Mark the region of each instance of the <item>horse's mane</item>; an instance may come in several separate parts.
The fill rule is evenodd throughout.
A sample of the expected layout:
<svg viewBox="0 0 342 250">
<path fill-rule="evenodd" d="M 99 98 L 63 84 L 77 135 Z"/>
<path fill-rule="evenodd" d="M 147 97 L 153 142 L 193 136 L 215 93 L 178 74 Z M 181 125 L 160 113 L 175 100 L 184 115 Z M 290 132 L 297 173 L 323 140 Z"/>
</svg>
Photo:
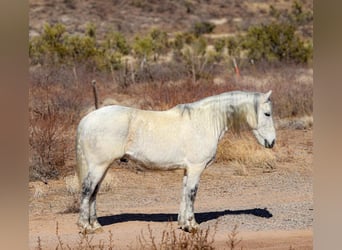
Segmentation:
<svg viewBox="0 0 342 250">
<path fill-rule="evenodd" d="M 222 119 L 226 119 L 229 127 L 233 127 L 238 130 L 241 126 L 242 128 L 245 123 L 247 115 L 257 115 L 257 107 L 258 99 L 261 93 L 254 92 L 234 91 L 229 92 L 225 92 L 217 95 L 206 97 L 197 101 L 178 105 L 173 108 L 177 110 L 181 115 L 188 115 L 190 118 L 196 114 L 204 114 L 208 115 Z"/>
</svg>

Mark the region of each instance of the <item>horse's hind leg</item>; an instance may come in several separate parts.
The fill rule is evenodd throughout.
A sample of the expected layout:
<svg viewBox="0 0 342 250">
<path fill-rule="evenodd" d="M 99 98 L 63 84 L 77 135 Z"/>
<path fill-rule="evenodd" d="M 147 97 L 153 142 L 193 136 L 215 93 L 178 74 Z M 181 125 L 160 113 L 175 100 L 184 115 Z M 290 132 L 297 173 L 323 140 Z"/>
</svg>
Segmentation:
<svg viewBox="0 0 342 250">
<path fill-rule="evenodd" d="M 101 227 L 97 220 L 96 213 L 96 196 L 100 186 L 100 184 L 104 177 L 107 169 L 107 167 L 97 167 L 95 171 L 89 171 L 82 183 L 81 197 L 80 212 L 80 216 L 78 224 L 82 228 L 82 233 L 89 233 L 93 232 Z M 95 170 L 93 167 L 89 169 Z"/>
<path fill-rule="evenodd" d="M 106 170 L 101 179 L 96 186 L 94 191 L 90 198 L 90 219 L 89 221 L 92 228 L 92 230 L 96 231 L 101 230 L 102 226 L 101 225 L 98 221 L 97 219 L 96 208 L 96 197 L 99 190 L 100 186 L 102 182 L 105 177 L 107 170 Z"/>
</svg>

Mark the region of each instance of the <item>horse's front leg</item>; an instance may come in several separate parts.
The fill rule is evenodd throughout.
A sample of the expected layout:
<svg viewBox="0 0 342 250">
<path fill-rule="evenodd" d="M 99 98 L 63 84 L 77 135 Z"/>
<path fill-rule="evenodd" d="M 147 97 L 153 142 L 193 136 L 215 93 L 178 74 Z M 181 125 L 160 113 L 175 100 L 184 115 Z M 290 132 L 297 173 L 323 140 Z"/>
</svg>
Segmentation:
<svg viewBox="0 0 342 250">
<path fill-rule="evenodd" d="M 192 232 L 198 230 L 198 225 L 195 219 L 194 210 L 194 204 L 197 192 L 200 176 L 203 170 L 203 167 L 196 167 L 192 166 L 187 169 L 186 173 L 183 178 L 183 187 L 182 200 L 180 209 L 180 213 L 178 217 L 178 223 L 181 229 L 188 232 Z"/>
<path fill-rule="evenodd" d="M 178 225 L 181 227 L 185 225 L 186 223 L 186 195 L 187 197 L 186 190 L 187 176 L 187 172 L 188 171 L 184 170 L 183 180 L 182 187 L 181 199 L 180 208 L 178 216 Z"/>
</svg>

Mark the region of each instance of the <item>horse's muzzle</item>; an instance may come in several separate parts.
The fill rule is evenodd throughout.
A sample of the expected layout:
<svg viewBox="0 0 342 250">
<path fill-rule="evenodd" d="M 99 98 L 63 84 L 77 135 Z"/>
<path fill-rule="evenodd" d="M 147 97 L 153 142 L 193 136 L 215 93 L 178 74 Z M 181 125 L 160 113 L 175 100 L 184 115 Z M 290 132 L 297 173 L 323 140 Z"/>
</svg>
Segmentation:
<svg viewBox="0 0 342 250">
<path fill-rule="evenodd" d="M 264 143 L 265 147 L 268 148 L 273 148 L 274 144 L 275 144 L 275 140 L 273 140 L 270 144 L 265 138 Z"/>
</svg>

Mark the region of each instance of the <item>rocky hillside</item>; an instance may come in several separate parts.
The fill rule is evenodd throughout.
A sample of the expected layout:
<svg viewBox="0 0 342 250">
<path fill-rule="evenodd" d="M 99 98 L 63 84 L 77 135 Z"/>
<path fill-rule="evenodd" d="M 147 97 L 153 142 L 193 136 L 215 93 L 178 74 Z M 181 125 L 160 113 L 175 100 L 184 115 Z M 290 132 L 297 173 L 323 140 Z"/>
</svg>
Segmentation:
<svg viewBox="0 0 342 250">
<path fill-rule="evenodd" d="M 245 30 L 252 24 L 260 23 L 269 19 L 271 5 L 277 9 L 290 11 L 294 1 L 286 0 L 248 0 L 244 1 L 232 0 L 132 0 L 29 0 L 29 25 L 30 37 L 39 34 L 42 30 L 44 23 L 60 23 L 64 24 L 69 32 L 82 32 L 88 23 L 96 24 L 98 36 L 109 30 L 119 31 L 128 36 L 133 34 L 146 32 L 153 27 L 160 28 L 170 33 L 177 31 L 185 31 L 190 29 L 197 22 L 208 21 L 213 23 L 217 26 L 212 33 L 223 34 L 234 33 L 239 30 Z M 298 2 L 302 5 L 304 10 L 313 10 L 313 0 L 303 0 Z M 312 35 L 312 23 L 309 28 L 309 36 Z"/>
</svg>

